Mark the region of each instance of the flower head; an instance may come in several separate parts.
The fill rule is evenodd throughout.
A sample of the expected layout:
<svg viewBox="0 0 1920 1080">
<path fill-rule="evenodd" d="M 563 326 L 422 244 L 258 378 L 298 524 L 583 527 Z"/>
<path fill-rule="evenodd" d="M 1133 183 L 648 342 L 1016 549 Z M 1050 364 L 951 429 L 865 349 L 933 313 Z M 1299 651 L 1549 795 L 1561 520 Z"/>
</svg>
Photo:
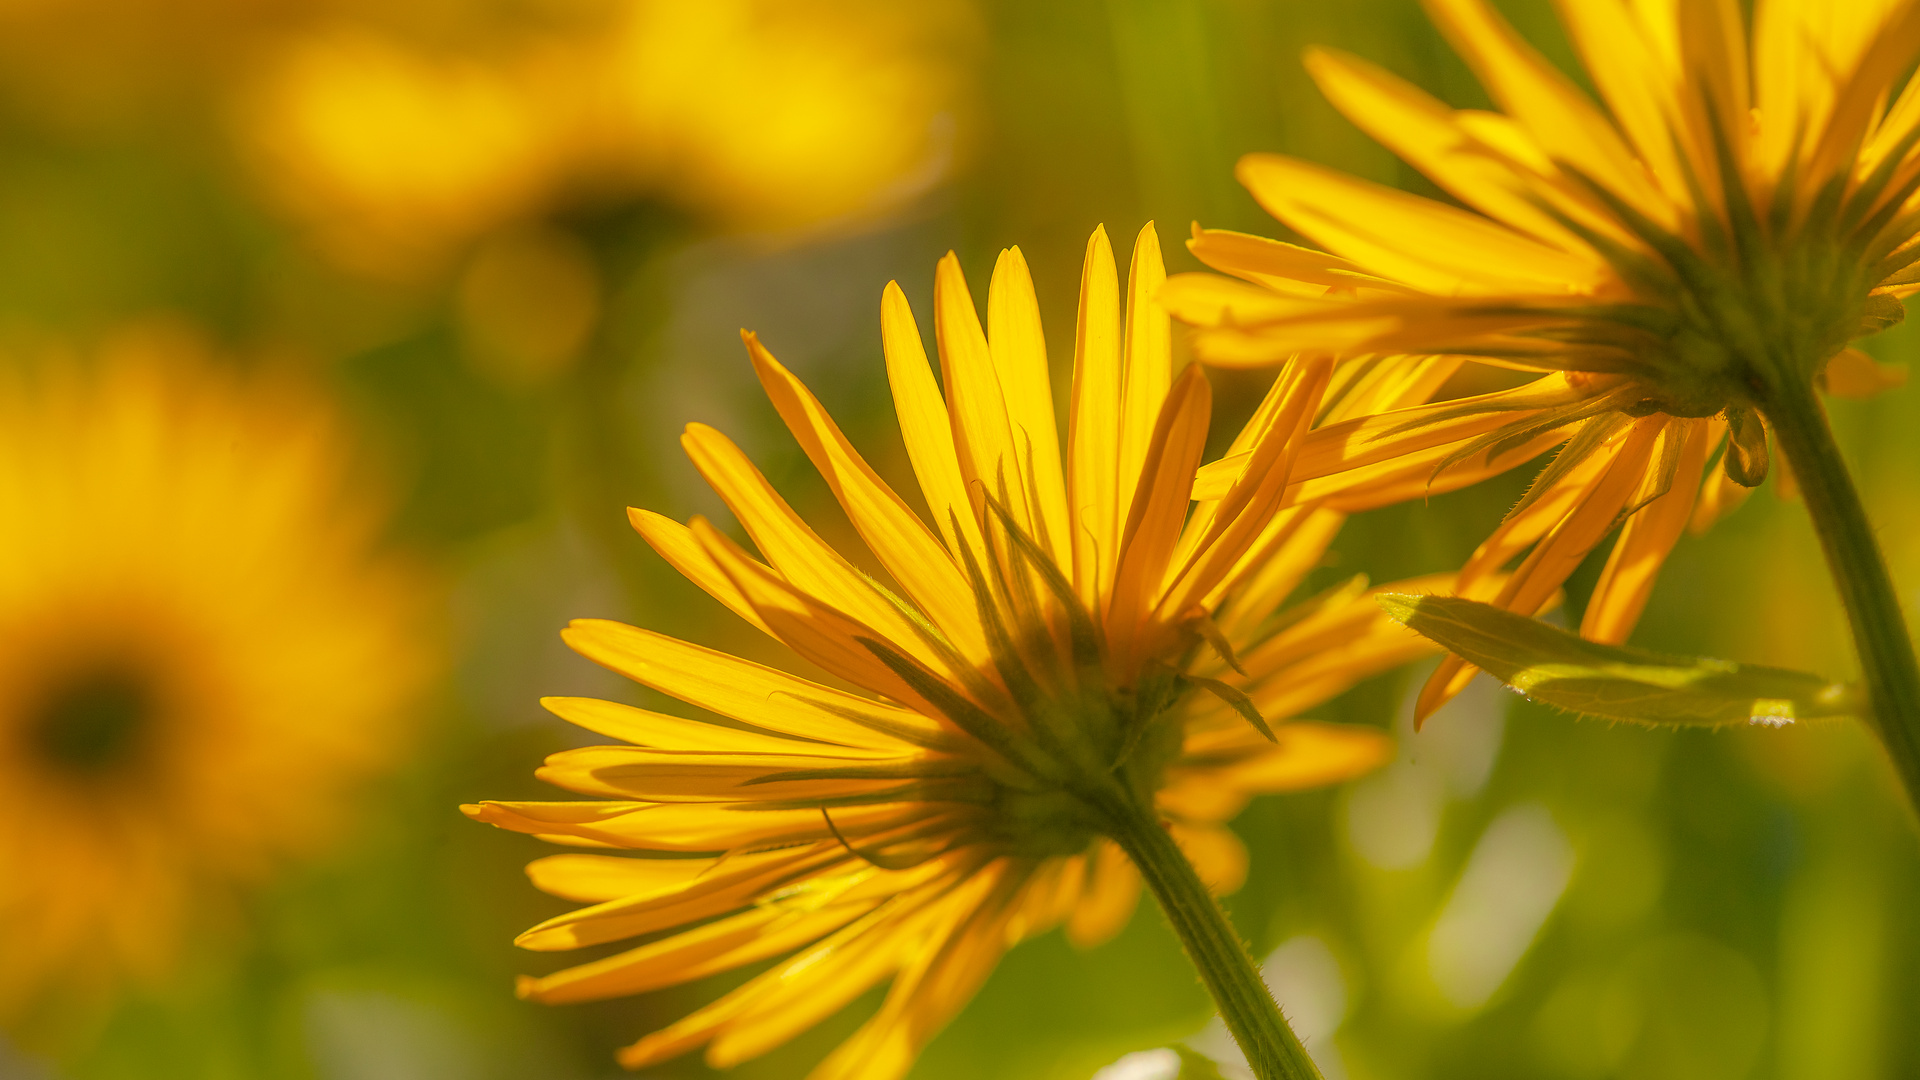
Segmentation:
<svg viewBox="0 0 1920 1080">
<path fill-rule="evenodd" d="M 1329 783 L 1379 764 L 1387 743 L 1375 730 L 1281 720 L 1424 648 L 1380 616 L 1359 581 L 1281 610 L 1341 523 L 1337 510 L 1281 503 L 1300 436 L 1328 394 L 1330 363 L 1291 365 L 1232 447 L 1259 462 L 1212 500 L 1189 499 L 1209 424 L 1209 386 L 1198 367 L 1173 374 L 1167 317 L 1152 301 L 1164 273 L 1150 225 L 1136 244 L 1125 303 L 1104 231 L 1090 240 L 1082 287 L 1069 428 L 1062 455 L 1034 289 L 1019 250 L 1004 251 L 994 273 L 984 328 L 953 255 L 938 267 L 935 312 L 944 387 L 934 376 L 904 294 L 890 285 L 881 310 L 886 359 L 905 446 L 932 522 L 923 522 L 856 452 L 810 392 L 750 334 L 745 339 L 763 386 L 889 580 L 880 581 L 825 544 L 724 435 L 696 423 L 682 440 L 759 551 L 757 558 L 711 524 L 632 511 L 633 524 L 664 558 L 739 616 L 857 691 L 841 690 L 645 630 L 603 621 L 577 621 L 564 634 L 575 650 L 648 686 L 734 722 L 724 726 L 585 699 L 549 699 L 559 716 L 634 745 L 567 751 L 549 759 L 543 778 L 605 802 L 488 803 L 468 809 L 478 819 L 563 842 L 633 850 L 642 857 L 564 854 L 531 865 L 539 887 L 596 905 L 548 921 L 520 938 L 529 949 L 563 949 L 676 930 L 628 952 L 523 983 L 523 995 L 558 1003 L 634 993 L 793 953 L 731 994 L 623 1051 L 634 1068 L 707 1044 L 710 1063 L 732 1064 L 771 1049 L 890 977 L 881 1012 L 819 1067 L 815 1077 L 897 1077 L 1017 941 L 1061 923 L 1083 945 L 1117 932 L 1134 906 L 1140 879 L 1105 831 L 1116 804 L 1150 808 L 1164 819 L 1207 881 L 1223 891 L 1239 884 L 1246 854 L 1223 824 L 1254 794 Z M 1337 386 L 1338 397 L 1376 404 L 1406 390 L 1403 378 Z"/>
<path fill-rule="evenodd" d="M 430 649 L 419 639 L 421 588 L 406 572 L 371 557 L 376 515 L 346 494 L 348 451 L 328 410 L 296 390 L 233 380 L 200 360 L 190 345 L 158 334 L 115 344 L 84 371 L 47 364 L 0 386 L 0 846 L 0 1016 L 162 971 L 196 913 L 218 905 L 225 892 L 328 834 L 353 783 L 392 759 L 396 718 L 429 671 Z"/>
<path fill-rule="evenodd" d="M 1388 189 L 1290 158 L 1257 154 L 1242 161 L 1239 175 L 1266 208 L 1329 253 L 1227 233 L 1197 232 L 1193 250 L 1204 260 L 1253 284 L 1194 274 L 1175 281 L 1166 300 L 1182 316 L 1202 325 L 1196 348 L 1219 363 L 1270 362 L 1298 350 L 1451 352 L 1549 375 L 1519 389 L 1377 418 L 1329 435 L 1369 464 L 1417 454 L 1434 469 L 1518 463 L 1559 442 L 1566 445 L 1463 575 L 1462 585 L 1532 547 L 1495 602 L 1532 614 L 1594 545 L 1627 520 L 1581 630 L 1594 639 L 1620 641 L 1630 632 L 1661 562 L 1689 520 L 1702 529 L 1769 473 L 1765 417 L 1772 403 L 1817 384 L 1832 392 L 1866 394 L 1901 381 L 1848 343 L 1901 319 L 1920 253 L 1920 79 L 1899 86 L 1920 49 L 1920 5 L 1908 2 L 1820 6 L 1761 0 L 1749 34 L 1734 0 L 1651 6 L 1615 0 L 1568 0 L 1560 9 L 1605 106 L 1601 108 L 1528 46 L 1483 0 L 1431 0 L 1428 10 L 1503 111 L 1454 110 L 1368 62 L 1325 49 L 1309 53 L 1308 67 L 1335 105 L 1467 208 Z M 1454 661 L 1434 677 L 1423 713 L 1472 674 Z"/>
</svg>

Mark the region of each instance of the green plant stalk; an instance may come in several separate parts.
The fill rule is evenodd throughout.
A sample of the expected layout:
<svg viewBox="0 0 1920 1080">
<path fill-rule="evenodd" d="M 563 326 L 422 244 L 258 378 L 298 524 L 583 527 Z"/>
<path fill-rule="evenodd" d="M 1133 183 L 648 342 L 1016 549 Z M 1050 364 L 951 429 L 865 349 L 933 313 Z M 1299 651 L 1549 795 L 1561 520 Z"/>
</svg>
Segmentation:
<svg viewBox="0 0 1920 1080">
<path fill-rule="evenodd" d="M 1216 901 L 1154 813 L 1130 800 L 1116 800 L 1103 807 L 1109 834 L 1131 858 L 1169 920 L 1258 1080 L 1321 1080 L 1321 1074 L 1284 1019 L 1247 948 Z"/>
<path fill-rule="evenodd" d="M 1920 808 L 1920 669 L 1887 565 L 1847 467 L 1834 440 L 1823 406 L 1811 387 L 1789 387 L 1769 396 L 1762 409 L 1797 479 L 1846 612 L 1862 666 L 1874 717 L 1869 718 L 1899 773 L 1912 808 Z"/>
</svg>

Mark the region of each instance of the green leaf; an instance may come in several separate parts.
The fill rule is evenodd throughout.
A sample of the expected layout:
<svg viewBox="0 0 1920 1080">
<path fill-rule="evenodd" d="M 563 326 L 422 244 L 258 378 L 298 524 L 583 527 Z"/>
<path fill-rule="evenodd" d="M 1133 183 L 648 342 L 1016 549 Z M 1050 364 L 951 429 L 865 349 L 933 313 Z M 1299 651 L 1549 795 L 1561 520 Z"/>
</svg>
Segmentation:
<svg viewBox="0 0 1920 1080">
<path fill-rule="evenodd" d="M 1380 594 L 1376 599 L 1391 617 L 1491 674 L 1528 698 L 1578 713 L 1657 725 L 1716 726 L 1740 723 L 1780 726 L 1799 720 L 1868 715 L 1864 695 L 1855 685 L 1834 683 L 1812 674 L 1703 657 L 1672 656 L 1635 648 L 1599 644 L 1503 609 L 1463 598 L 1428 595 Z"/>
</svg>

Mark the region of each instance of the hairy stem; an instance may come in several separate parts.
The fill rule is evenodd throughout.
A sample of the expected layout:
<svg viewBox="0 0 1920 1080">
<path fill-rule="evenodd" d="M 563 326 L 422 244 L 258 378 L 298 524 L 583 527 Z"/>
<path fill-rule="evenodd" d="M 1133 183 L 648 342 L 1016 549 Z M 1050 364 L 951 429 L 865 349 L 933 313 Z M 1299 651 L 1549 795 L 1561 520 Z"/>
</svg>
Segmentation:
<svg viewBox="0 0 1920 1080">
<path fill-rule="evenodd" d="M 1283 1018 L 1246 947 L 1193 868 L 1151 810 L 1118 800 L 1104 808 L 1110 835 L 1135 863 L 1200 973 L 1225 1022 L 1259 1080 L 1320 1080 L 1320 1073 Z"/>
<path fill-rule="evenodd" d="M 1834 441 L 1823 406 L 1811 388 L 1782 390 L 1765 403 L 1763 410 L 1798 481 L 1848 618 L 1862 666 L 1874 716 L 1870 718 L 1900 775 L 1912 807 L 1920 807 L 1920 671 L 1894 585 L 1851 476 Z"/>
</svg>

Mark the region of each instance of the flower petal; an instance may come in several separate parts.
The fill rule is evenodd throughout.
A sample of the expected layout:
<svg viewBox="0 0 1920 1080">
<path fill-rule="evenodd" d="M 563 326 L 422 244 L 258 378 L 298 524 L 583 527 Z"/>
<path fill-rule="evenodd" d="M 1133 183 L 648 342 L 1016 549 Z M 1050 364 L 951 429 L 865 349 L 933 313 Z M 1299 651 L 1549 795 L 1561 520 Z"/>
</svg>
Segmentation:
<svg viewBox="0 0 1920 1080">
<path fill-rule="evenodd" d="M 1121 525 L 1117 473 L 1122 387 L 1122 346 L 1117 272 L 1105 229 L 1100 226 L 1089 239 L 1081 278 L 1069 436 L 1071 529 L 1073 544 L 1073 582 L 1083 604 L 1091 611 L 1101 610 L 1114 573 Z"/>
</svg>

